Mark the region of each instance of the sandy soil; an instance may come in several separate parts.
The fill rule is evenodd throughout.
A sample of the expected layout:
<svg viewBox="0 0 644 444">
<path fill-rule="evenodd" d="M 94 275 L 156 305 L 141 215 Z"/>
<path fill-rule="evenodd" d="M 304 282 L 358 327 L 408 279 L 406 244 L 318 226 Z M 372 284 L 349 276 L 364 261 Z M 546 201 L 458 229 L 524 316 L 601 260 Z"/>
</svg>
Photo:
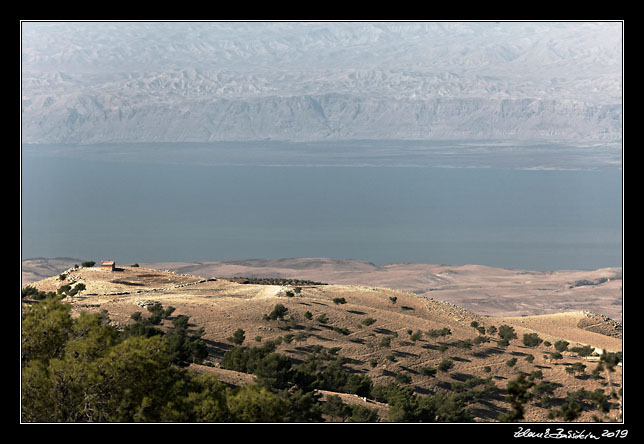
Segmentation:
<svg viewBox="0 0 644 444">
<path fill-rule="evenodd" d="M 361 261 L 321 258 L 267 259 L 266 260 L 156 263 L 145 264 L 146 266 L 209 277 L 278 277 L 300 279 L 344 285 L 364 285 L 398 289 L 453 303 L 474 312 L 489 316 L 513 316 L 549 314 L 570 311 L 588 311 L 605 315 L 615 320 L 622 321 L 622 273 L 620 268 L 609 268 L 590 271 L 576 270 L 547 271 L 543 272 L 524 270 L 506 269 L 474 265 L 455 266 L 422 264 L 396 264 L 380 266 Z"/>
<path fill-rule="evenodd" d="M 550 360 L 549 353 L 555 350 L 543 344 L 531 349 L 521 343 L 522 334 L 536 332 L 544 341 L 568 340 L 572 346 L 586 345 L 611 351 L 622 351 L 621 332 L 610 319 L 579 312 L 535 316 L 493 317 L 471 312 L 454 304 L 396 289 L 351 285 L 305 285 L 296 296 L 288 296 L 293 287 L 286 285 L 253 285 L 147 268 L 120 267 L 119 271 L 112 272 L 95 269 L 70 270 L 63 282 L 56 276 L 32 283 L 41 290 L 53 290 L 64 284 L 85 283 L 87 289 L 71 301 L 75 312 L 107 310 L 113 323 L 122 326 L 132 321 L 130 317 L 134 312 L 146 313 L 146 305 L 155 302 L 176 308 L 174 315 L 187 314 L 194 326 L 204 328 L 211 366 L 201 370 L 216 371 L 230 383 L 247 383 L 250 376 L 217 370 L 219 359 L 233 346 L 228 339 L 238 327 L 244 329 L 246 346 L 260 345 L 265 340 L 283 338 L 278 350 L 296 362 L 306 359 L 316 344 L 328 349 L 340 347 L 338 353 L 347 359 L 347 366 L 353 371 L 369 375 L 376 384 L 393 382 L 398 373 L 412 378 L 411 386 L 420 394 L 449 390 L 451 384 L 474 376 L 491 377 L 501 392 L 493 401 L 472 406 L 479 421 L 494 421 L 508 406 L 503 396 L 505 385 L 520 371 L 528 373 L 541 369 L 545 380 L 559 383 L 554 395 L 563 398 L 568 392 L 582 388 L 608 390 L 607 380 L 572 376 L 565 371 L 567 363 L 581 362 L 587 366 L 587 375 L 598 364 L 567 352 L 561 360 Z M 497 346 L 495 337 L 478 345 L 466 344 L 479 336 L 471 321 L 486 326 L 513 325 L 519 338 L 506 347 Z M 262 319 L 278 302 L 288 308 L 288 319 L 293 319 L 292 329 L 287 330 L 285 321 Z M 450 359 L 455 366 L 448 372 L 438 372 L 435 377 L 424 377 L 420 371 L 424 366 L 436 368 L 443 359 Z M 545 420 L 548 410 L 532 404 L 526 416 L 527 421 Z M 425 332 L 446 327 L 450 329 L 451 335 L 441 338 L 431 338 Z M 621 388 L 621 366 L 610 379 Z M 451 268 L 445 268 L 437 277 L 448 279 Z M 409 332 L 424 332 L 419 340 L 413 341 Z M 392 337 L 390 346 L 382 346 L 383 337 Z M 516 366 L 510 367 L 506 362 L 517 357 Z M 363 323 L 368 317 L 376 320 L 371 326 Z M 317 320 L 321 314 L 328 318 L 327 324 Z M 346 303 L 338 304 L 333 301 L 343 297 Z M 591 420 L 590 411 L 580 419 Z M 534 357 L 533 363 L 524 359 L 529 355 Z M 617 404 L 610 415 L 616 415 Z M 312 319 L 307 319 L 306 312 L 310 312 Z"/>
<path fill-rule="evenodd" d="M 552 314 L 575 311 L 587 311 L 607 316 L 621 322 L 624 303 L 622 291 L 622 272 L 620 268 L 611 268 L 588 271 L 581 270 L 539 271 L 505 269 L 474 265 L 457 266 L 422 264 L 397 264 L 378 266 L 364 261 L 321 258 L 295 258 L 233 261 L 140 263 L 142 267 L 210 278 L 243 276 L 248 277 L 277 277 L 315 281 L 343 285 L 358 285 L 398 289 L 452 303 L 482 315 L 499 317 Z M 80 260 L 62 258 L 25 260 L 22 264 L 22 285 L 60 273 Z"/>
</svg>

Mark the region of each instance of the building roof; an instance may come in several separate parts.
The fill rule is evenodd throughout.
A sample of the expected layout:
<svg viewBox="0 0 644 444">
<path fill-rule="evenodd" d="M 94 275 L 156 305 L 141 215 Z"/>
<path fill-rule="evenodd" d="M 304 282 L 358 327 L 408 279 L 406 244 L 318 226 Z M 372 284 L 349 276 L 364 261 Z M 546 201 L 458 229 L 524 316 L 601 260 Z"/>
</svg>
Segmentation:
<svg viewBox="0 0 644 444">
<path fill-rule="evenodd" d="M 100 265 L 113 265 L 116 263 L 113 261 L 102 261 L 102 264 Z"/>
</svg>

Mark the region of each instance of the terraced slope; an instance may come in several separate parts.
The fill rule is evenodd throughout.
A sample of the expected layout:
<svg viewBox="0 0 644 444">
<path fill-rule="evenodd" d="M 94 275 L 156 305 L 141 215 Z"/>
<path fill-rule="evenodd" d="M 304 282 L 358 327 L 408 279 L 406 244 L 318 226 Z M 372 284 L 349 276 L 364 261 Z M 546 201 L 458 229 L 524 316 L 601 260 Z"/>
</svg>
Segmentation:
<svg viewBox="0 0 644 444">
<path fill-rule="evenodd" d="M 557 384 L 551 398 L 560 403 L 568 393 L 582 388 L 591 391 L 599 388 L 609 393 L 608 380 L 588 377 L 597 364 L 593 357 L 583 358 L 572 352 L 565 351 L 560 359 L 552 359 L 553 346 L 543 342 L 534 348 L 522 344 L 523 334 L 534 333 L 552 345 L 558 340 L 567 340 L 571 347 L 586 345 L 610 351 L 622 351 L 622 339 L 610 319 L 579 312 L 539 316 L 496 318 L 479 315 L 452 304 L 403 291 L 384 288 L 346 285 L 307 285 L 303 286 L 242 284 L 224 279 L 212 279 L 145 268 L 122 267 L 113 272 L 92 268 L 70 269 L 63 280 L 56 276 L 33 283 L 38 289 L 52 291 L 64 284 L 85 283 L 86 289 L 69 301 L 76 311 L 107 310 L 111 321 L 121 326 L 133 321 L 129 317 L 136 312 L 146 313 L 145 307 L 155 302 L 176 308 L 174 315 L 189 315 L 193 324 L 204 327 L 204 337 L 209 347 L 208 367 L 194 366 L 202 371 L 217 372 L 225 382 L 241 384 L 251 381 L 254 377 L 220 369 L 219 363 L 225 352 L 234 346 L 229 339 L 238 328 L 245 332 L 244 346 L 260 345 L 270 339 L 282 339 L 277 351 L 290 357 L 294 363 L 303 361 L 317 348 L 322 347 L 344 357 L 348 370 L 369 376 L 376 385 L 399 381 L 410 386 L 421 395 L 441 391 L 452 392 L 455 384 L 475 377 L 491 379 L 497 389 L 493 395 L 470 406 L 478 421 L 493 421 L 510 407 L 504 399 L 506 384 L 520 373 L 542 372 L 543 380 Z M 500 346 L 498 334 L 489 334 L 489 326 L 499 327 L 504 324 L 513 327 L 518 337 L 507 346 Z M 529 405 L 525 416 L 527 421 L 547 421 L 548 410 L 535 402 Z M 288 310 L 283 320 L 264 319 L 279 303 Z M 445 359 L 453 365 L 446 371 L 437 371 L 434 376 L 424 376 L 423 368 L 437 369 Z M 572 363 L 587 365 L 583 374 L 573 375 L 565 370 Z M 621 366 L 610 377 L 616 391 L 621 387 Z M 608 417 L 618 416 L 618 402 L 613 399 Z M 592 415 L 608 416 L 585 410 L 580 420 L 592 421 Z M 432 337 L 431 332 L 449 329 L 450 335 Z M 368 404 L 372 402 L 347 395 L 346 399 Z M 486 327 L 485 336 L 475 329 L 475 325 Z M 379 406 L 381 413 L 387 408 Z"/>
</svg>

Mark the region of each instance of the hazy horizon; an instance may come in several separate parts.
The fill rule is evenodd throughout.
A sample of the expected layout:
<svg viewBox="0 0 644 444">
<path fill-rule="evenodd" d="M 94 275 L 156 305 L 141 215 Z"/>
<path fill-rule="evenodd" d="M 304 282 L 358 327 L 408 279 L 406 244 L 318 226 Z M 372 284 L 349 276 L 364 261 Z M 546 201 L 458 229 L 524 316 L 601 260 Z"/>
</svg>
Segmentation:
<svg viewBox="0 0 644 444">
<path fill-rule="evenodd" d="M 622 81 L 623 25 L 620 21 L 552 22 L 66 22 L 23 21 L 21 46 L 22 139 L 21 162 L 21 254 L 25 257 L 113 257 L 125 262 L 282 257 L 338 257 L 382 263 L 407 262 L 472 264 L 535 269 L 622 266 Z"/>
</svg>

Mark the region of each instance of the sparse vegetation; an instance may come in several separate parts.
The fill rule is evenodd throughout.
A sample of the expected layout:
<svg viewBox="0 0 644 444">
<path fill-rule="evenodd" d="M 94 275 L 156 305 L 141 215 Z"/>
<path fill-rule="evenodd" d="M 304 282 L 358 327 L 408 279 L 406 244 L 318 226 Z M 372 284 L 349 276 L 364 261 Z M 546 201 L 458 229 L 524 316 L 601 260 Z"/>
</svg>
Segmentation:
<svg viewBox="0 0 644 444">
<path fill-rule="evenodd" d="M 369 317 L 369 318 L 364 319 L 360 322 L 364 325 L 367 326 L 369 326 L 375 323 L 376 321 L 376 319 Z"/>
<path fill-rule="evenodd" d="M 442 372 L 447 372 L 453 368 L 453 361 L 448 359 L 442 359 L 438 366 L 438 370 Z"/>
<path fill-rule="evenodd" d="M 21 290 L 24 304 L 23 329 L 32 340 L 23 340 L 24 418 L 28 421 L 172 421 L 251 422 L 336 421 L 351 422 L 394 421 L 459 422 L 476 421 L 520 421 L 528 413 L 552 420 L 589 419 L 608 421 L 619 417 L 621 388 L 615 376 L 622 354 L 605 353 L 591 373 L 587 366 L 587 346 L 569 348 L 569 342 L 559 339 L 549 351 L 537 333 L 523 333 L 532 327 L 509 318 L 498 329 L 463 315 L 459 308 L 431 301 L 415 305 L 411 296 L 400 305 L 400 293 L 376 289 L 384 297 L 368 299 L 353 288 L 335 292 L 333 287 L 312 289 L 254 288 L 214 280 L 186 289 L 185 299 L 172 298 L 178 309 L 147 299 L 148 288 L 158 288 L 134 277 L 135 272 L 153 282 L 158 273 L 129 267 L 120 271 L 119 280 L 101 273 L 108 282 L 127 281 L 135 288 L 119 298 L 130 310 L 117 312 L 118 323 L 111 320 L 92 296 L 88 297 L 75 276 L 99 272 L 79 269 L 73 278 L 62 282 L 55 274 L 48 285 L 26 286 Z M 145 390 L 125 390 L 135 378 L 119 374 L 121 369 L 144 378 L 160 378 L 166 390 L 144 383 Z M 197 297 L 201 287 L 206 288 L 201 311 L 195 311 L 195 318 L 207 322 L 208 334 L 191 323 L 190 310 L 201 302 Z M 194 373 L 192 363 L 202 363 L 215 374 L 231 378 L 222 384 L 217 376 Z M 377 411 L 351 402 L 365 403 L 351 394 L 388 404 Z M 172 288 L 173 282 L 190 283 L 189 276 L 166 274 L 165 288 Z M 102 389 L 98 382 L 105 374 L 120 392 Z M 563 388 L 571 383 L 590 390 L 567 395 Z M 61 302 L 74 291 L 84 296 L 70 304 Z M 87 412 L 79 393 L 92 397 Z M 522 341 L 510 342 L 517 337 L 513 324 L 521 328 Z M 319 395 L 318 389 L 348 395 Z M 223 295 L 222 313 L 213 310 Z M 94 314 L 83 314 L 82 307 L 91 307 Z M 132 311 L 134 301 L 144 310 Z M 525 347 L 538 348 L 527 355 Z M 141 362 L 117 362 L 122 358 Z M 254 375 L 254 381 L 240 375 Z"/>
<path fill-rule="evenodd" d="M 554 343 L 554 346 L 557 351 L 561 353 L 567 350 L 569 343 L 568 341 L 563 340 L 559 340 Z"/>
<path fill-rule="evenodd" d="M 242 328 L 238 328 L 233 334 L 232 336 L 228 338 L 229 341 L 237 345 L 241 345 L 244 342 L 245 338 L 245 332 Z"/>
<path fill-rule="evenodd" d="M 528 390 L 535 384 L 527 378 L 524 373 L 520 373 L 517 377 L 509 382 L 507 386 L 507 396 L 506 398 L 512 407 L 511 410 L 502 415 L 499 419 L 503 422 L 515 422 L 524 418 L 525 409 L 523 405 L 532 398 L 532 394 Z"/>
<path fill-rule="evenodd" d="M 284 317 L 288 312 L 288 310 L 284 305 L 280 304 L 276 304 L 272 311 L 268 314 L 264 315 L 264 319 L 267 320 L 272 320 L 283 319 Z"/>
<path fill-rule="evenodd" d="M 275 277 L 273 278 L 266 278 L 256 277 L 252 278 L 244 277 L 234 277 L 233 280 L 239 281 L 245 284 L 264 285 L 295 286 L 300 287 L 300 290 L 295 292 L 300 293 L 302 286 L 310 286 L 329 285 L 325 283 L 307 280 L 292 279 Z"/>
<path fill-rule="evenodd" d="M 537 333 L 528 333 L 523 335 L 523 344 L 528 347 L 536 347 L 542 343 L 543 341 L 538 335 Z"/>
</svg>

